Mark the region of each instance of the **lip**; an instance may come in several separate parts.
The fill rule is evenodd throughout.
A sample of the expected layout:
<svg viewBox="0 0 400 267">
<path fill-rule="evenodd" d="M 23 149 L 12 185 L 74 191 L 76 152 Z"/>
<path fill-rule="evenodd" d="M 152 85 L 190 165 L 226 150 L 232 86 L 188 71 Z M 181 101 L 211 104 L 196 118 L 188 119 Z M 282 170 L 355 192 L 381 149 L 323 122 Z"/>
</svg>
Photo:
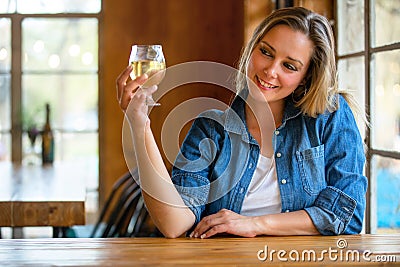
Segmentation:
<svg viewBox="0 0 400 267">
<path fill-rule="evenodd" d="M 265 81 L 261 79 L 257 76 L 256 77 L 257 84 L 261 89 L 266 90 L 268 91 L 273 90 L 279 87 L 280 86 L 277 86 L 271 83 Z"/>
</svg>

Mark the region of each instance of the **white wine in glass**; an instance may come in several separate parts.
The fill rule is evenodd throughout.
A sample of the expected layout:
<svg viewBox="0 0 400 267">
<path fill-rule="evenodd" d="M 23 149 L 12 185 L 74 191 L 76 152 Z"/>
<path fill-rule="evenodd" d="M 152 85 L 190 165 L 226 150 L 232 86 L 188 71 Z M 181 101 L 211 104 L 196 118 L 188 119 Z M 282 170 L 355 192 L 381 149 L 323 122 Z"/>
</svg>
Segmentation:
<svg viewBox="0 0 400 267">
<path fill-rule="evenodd" d="M 147 74 L 149 78 L 141 87 L 145 89 L 152 86 L 157 85 L 161 82 L 165 75 L 166 64 L 161 45 L 133 45 L 132 48 L 129 61 L 129 64 L 132 64 L 133 69 L 130 75 L 133 80 L 140 75 Z M 151 96 L 147 96 L 146 100 L 146 104 L 150 106 L 156 106 L 161 105 L 153 100 Z"/>
</svg>

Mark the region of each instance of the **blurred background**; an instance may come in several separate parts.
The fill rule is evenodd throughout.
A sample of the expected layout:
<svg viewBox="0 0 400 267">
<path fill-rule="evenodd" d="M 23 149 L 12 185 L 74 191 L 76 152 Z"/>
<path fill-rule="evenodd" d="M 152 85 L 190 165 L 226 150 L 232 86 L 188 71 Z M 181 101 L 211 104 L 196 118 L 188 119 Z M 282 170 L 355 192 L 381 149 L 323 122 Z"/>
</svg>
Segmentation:
<svg viewBox="0 0 400 267">
<path fill-rule="evenodd" d="M 364 138 L 368 159 L 365 172 L 369 180 L 368 202 L 365 231 L 371 233 L 400 232 L 400 127 L 400 28 L 394 25 L 400 25 L 400 0 L 394 0 L 229 0 L 103 0 L 0 0 L 0 162 L 15 162 L 23 164 L 40 164 L 39 154 L 41 147 L 40 135 L 34 140 L 28 136 L 29 130 L 41 130 L 45 122 L 45 104 L 49 102 L 51 109 L 51 124 L 55 137 L 55 162 L 71 162 L 91 173 L 81 181 L 86 184 L 87 198 L 86 210 L 89 223 L 95 218 L 116 179 L 127 170 L 122 148 L 122 132 L 123 116 L 116 99 L 115 79 L 127 65 L 132 44 L 158 43 L 163 45 L 167 67 L 190 61 L 213 61 L 235 67 L 242 48 L 259 22 L 275 9 L 287 6 L 304 6 L 329 18 L 335 31 L 340 87 L 351 90 L 371 120 L 371 127 L 366 129 L 359 120 L 360 130 Z M 210 97 L 229 103 L 233 93 L 226 89 L 206 84 L 190 84 L 177 88 L 160 99 L 161 106 L 153 109 L 150 115 L 154 132 L 159 143 L 162 124 L 165 118 L 174 107 L 185 100 L 201 96 Z M 190 123 L 183 128 L 179 140 L 183 138 Z"/>
</svg>

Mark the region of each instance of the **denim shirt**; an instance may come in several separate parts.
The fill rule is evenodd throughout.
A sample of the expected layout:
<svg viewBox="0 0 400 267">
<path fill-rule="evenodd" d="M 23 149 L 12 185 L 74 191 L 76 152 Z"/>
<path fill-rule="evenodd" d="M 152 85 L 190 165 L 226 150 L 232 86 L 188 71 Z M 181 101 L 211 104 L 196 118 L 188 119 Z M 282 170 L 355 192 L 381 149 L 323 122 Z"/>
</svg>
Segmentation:
<svg viewBox="0 0 400 267">
<path fill-rule="evenodd" d="M 333 112 L 327 112 L 314 118 L 302 114 L 300 109 L 296 108 L 291 100 L 287 100 L 282 124 L 274 132 L 273 143 L 277 174 L 282 204 L 282 212 L 305 210 L 309 215 L 318 231 L 324 235 L 352 234 L 361 233 L 365 206 L 365 196 L 367 185 L 367 180 L 363 173 L 365 158 L 363 143 L 351 110 L 343 97 L 338 96 L 339 108 Z M 250 135 L 245 122 L 245 101 L 238 95 L 226 111 L 213 110 L 207 111 L 199 115 L 194 122 L 183 143 L 172 170 L 172 180 L 186 205 L 191 209 L 196 218 L 195 225 L 204 217 L 215 213 L 224 208 L 240 213 L 243 201 L 257 165 L 260 149 L 258 142 Z"/>
</svg>

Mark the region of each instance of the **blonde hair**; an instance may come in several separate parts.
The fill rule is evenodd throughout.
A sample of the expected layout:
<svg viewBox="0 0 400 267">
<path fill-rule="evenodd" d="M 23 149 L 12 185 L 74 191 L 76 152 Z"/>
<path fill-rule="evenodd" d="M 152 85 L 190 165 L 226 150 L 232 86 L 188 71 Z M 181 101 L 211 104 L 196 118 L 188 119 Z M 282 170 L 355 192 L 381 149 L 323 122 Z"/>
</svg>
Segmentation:
<svg viewBox="0 0 400 267">
<path fill-rule="evenodd" d="M 241 56 L 238 67 L 239 71 L 236 77 L 236 86 L 237 92 L 246 87 L 246 72 L 251 54 L 257 45 L 268 31 L 278 25 L 286 25 L 295 31 L 299 31 L 306 35 L 314 43 L 314 50 L 310 60 L 310 64 L 305 77 L 305 86 L 300 86 L 294 91 L 292 97 L 296 98 L 295 105 L 301 109 L 303 113 L 309 116 L 314 117 L 327 111 L 332 112 L 338 108 L 338 102 L 336 96 L 339 92 L 337 84 L 337 76 L 334 46 L 334 38 L 331 26 L 325 17 L 301 7 L 288 8 L 278 9 L 260 23 L 253 33 L 252 37 L 244 49 Z M 357 110 L 356 103 L 349 93 L 341 91 L 347 102 Z"/>
</svg>

